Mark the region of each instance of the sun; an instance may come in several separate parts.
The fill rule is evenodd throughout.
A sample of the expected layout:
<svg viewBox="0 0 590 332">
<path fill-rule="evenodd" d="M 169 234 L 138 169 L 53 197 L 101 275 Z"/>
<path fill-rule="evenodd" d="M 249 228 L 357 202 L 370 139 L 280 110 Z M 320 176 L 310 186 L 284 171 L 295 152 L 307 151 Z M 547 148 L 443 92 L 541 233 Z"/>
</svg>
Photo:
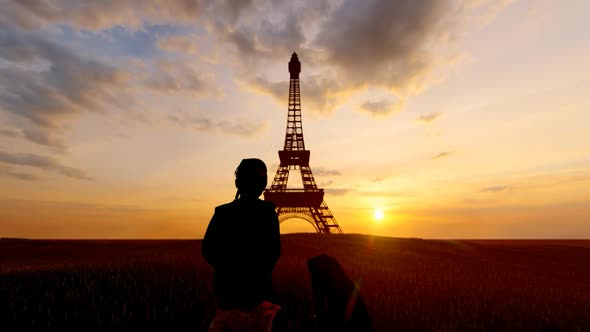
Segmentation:
<svg viewBox="0 0 590 332">
<path fill-rule="evenodd" d="M 381 209 L 375 209 L 374 212 L 374 218 L 376 221 L 380 221 L 383 220 L 384 216 L 384 211 Z"/>
</svg>

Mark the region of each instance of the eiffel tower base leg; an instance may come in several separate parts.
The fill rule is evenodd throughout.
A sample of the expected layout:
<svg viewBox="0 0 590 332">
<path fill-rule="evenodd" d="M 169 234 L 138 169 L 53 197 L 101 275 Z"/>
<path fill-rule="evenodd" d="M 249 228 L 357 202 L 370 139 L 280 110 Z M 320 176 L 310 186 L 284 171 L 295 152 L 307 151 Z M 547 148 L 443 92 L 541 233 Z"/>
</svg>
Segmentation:
<svg viewBox="0 0 590 332">
<path fill-rule="evenodd" d="M 342 231 L 324 200 L 319 207 L 277 207 L 277 212 L 280 222 L 292 218 L 299 218 L 305 220 L 311 224 L 318 233 L 331 234 L 335 233 L 340 235 Z"/>
</svg>

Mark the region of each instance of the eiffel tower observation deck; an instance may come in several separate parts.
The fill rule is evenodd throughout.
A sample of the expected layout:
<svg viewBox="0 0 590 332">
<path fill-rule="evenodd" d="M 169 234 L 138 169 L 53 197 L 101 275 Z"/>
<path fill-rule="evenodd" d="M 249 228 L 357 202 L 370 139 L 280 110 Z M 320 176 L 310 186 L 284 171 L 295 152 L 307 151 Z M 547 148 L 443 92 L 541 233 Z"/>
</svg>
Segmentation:
<svg viewBox="0 0 590 332">
<path fill-rule="evenodd" d="M 307 221 L 315 228 L 318 233 L 343 233 L 332 213 L 324 200 L 324 190 L 317 187 L 309 164 L 310 158 L 310 151 L 306 150 L 303 135 L 299 75 L 301 71 L 301 64 L 296 53 L 294 52 L 288 65 L 290 76 L 287 124 L 284 146 L 279 152 L 280 164 L 270 187 L 264 191 L 264 199 L 272 202 L 276 205 L 276 209 L 280 222 L 292 218 L 299 218 Z M 303 188 L 288 189 L 289 170 L 299 170 L 302 178 Z"/>
</svg>

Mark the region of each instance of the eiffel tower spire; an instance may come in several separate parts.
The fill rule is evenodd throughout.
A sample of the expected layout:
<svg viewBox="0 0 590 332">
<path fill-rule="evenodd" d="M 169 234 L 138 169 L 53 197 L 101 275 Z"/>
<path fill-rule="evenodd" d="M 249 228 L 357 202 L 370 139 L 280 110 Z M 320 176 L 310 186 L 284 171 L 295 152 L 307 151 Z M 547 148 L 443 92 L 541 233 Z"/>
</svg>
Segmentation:
<svg viewBox="0 0 590 332">
<path fill-rule="evenodd" d="M 296 53 L 294 52 L 288 65 L 290 76 L 287 124 L 284 146 L 279 152 L 280 163 L 270 188 L 266 189 L 264 194 L 265 200 L 272 201 L 276 206 L 280 222 L 290 218 L 301 218 L 313 225 L 318 233 L 343 233 L 324 200 L 324 190 L 317 187 L 309 164 L 310 156 L 310 151 L 305 149 L 303 134 L 299 79 L 299 75 L 301 71 L 301 64 Z M 290 170 L 300 170 L 303 188 L 287 189 L 287 184 Z"/>
<path fill-rule="evenodd" d="M 302 127 L 301 114 L 300 89 L 299 84 L 299 75 L 301 66 L 296 53 L 293 54 L 289 63 L 290 80 L 289 93 L 288 110 L 287 127 L 285 139 L 284 150 L 294 151 L 297 150 L 305 150 Z"/>
</svg>

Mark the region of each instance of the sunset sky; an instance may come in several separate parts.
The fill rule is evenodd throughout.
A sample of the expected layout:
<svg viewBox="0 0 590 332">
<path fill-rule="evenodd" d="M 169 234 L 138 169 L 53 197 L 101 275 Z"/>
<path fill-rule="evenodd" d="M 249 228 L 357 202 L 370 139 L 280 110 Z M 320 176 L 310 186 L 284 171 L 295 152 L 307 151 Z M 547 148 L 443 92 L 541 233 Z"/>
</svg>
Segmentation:
<svg viewBox="0 0 590 332">
<path fill-rule="evenodd" d="M 326 191 L 325 199 L 344 232 L 403 237 L 444 238 L 590 238 L 590 2 L 584 0 L 486 1 L 343 0 L 331 1 L 200 1 L 196 0 L 78 1 L 0 1 L 0 237 L 59 238 L 202 238 L 215 206 L 232 200 L 235 193 L 233 173 L 241 158 L 258 157 L 268 164 L 270 184 L 278 164 L 286 127 L 288 84 L 287 63 L 295 50 L 302 64 L 301 85 L 304 136 L 316 182 Z M 305 221 L 294 219 L 281 223 L 282 232 L 314 231 Z"/>
</svg>

